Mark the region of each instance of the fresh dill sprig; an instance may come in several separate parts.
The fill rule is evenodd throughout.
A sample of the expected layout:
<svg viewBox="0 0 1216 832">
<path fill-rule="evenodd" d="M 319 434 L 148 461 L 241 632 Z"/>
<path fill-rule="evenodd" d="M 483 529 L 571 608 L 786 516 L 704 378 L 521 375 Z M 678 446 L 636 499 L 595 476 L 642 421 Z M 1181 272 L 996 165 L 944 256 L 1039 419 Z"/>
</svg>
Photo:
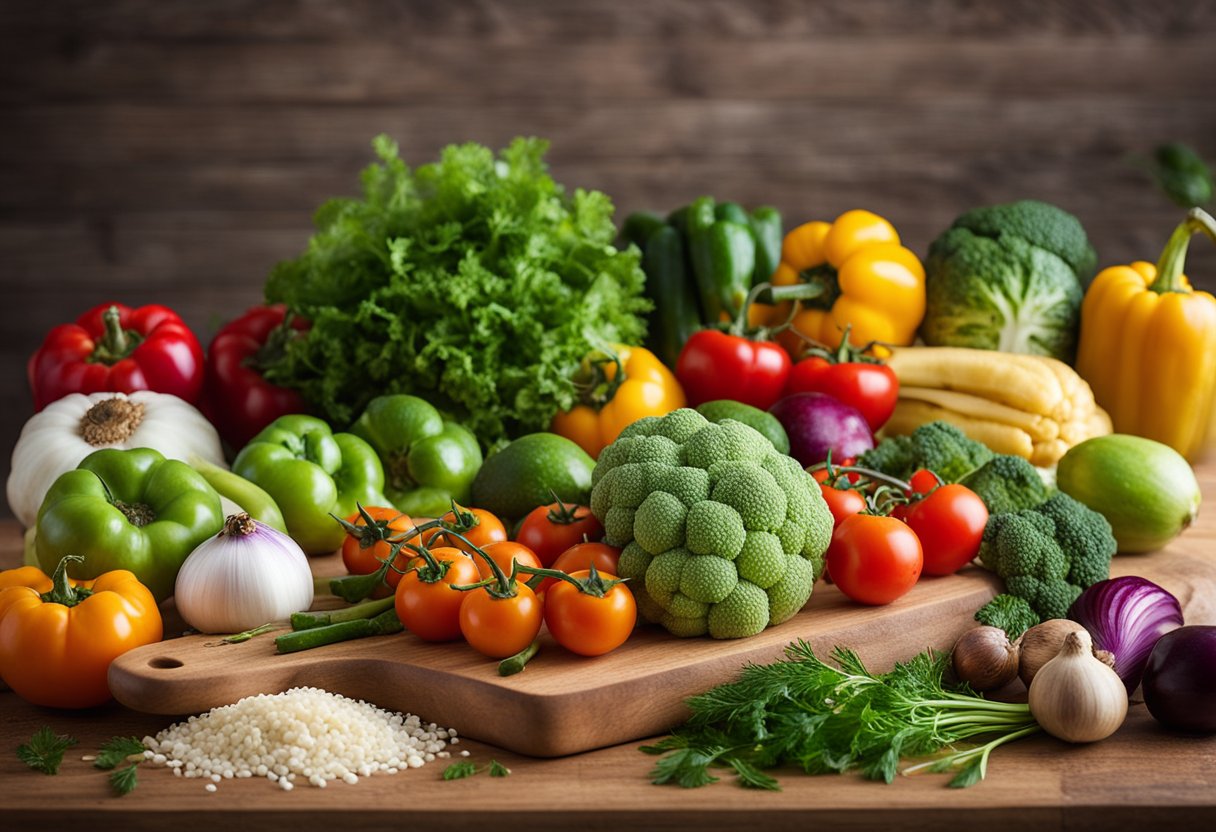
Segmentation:
<svg viewBox="0 0 1216 832">
<path fill-rule="evenodd" d="M 899 772 L 901 759 L 933 757 L 929 762 L 903 770 L 906 775 L 922 769 L 959 772 L 948 785 L 961 788 L 983 780 L 990 754 L 997 746 L 1040 730 L 1026 705 L 988 701 L 964 686 L 950 686 L 943 680 L 950 654 L 929 651 L 917 655 L 885 674 L 872 675 L 853 651 L 838 647 L 830 654 L 835 667 L 820 660 L 806 641 L 788 645 L 785 659 L 771 664 L 746 666 L 738 679 L 687 700 L 691 719 L 670 736 L 641 750 L 661 755 L 651 774 L 654 784 L 673 783 L 690 789 L 717 781 L 711 767 L 732 768 L 740 785 L 777 791 L 779 783 L 763 771 L 780 765 L 796 765 L 810 775 L 857 770 L 865 777 L 890 783 Z M 956 744 L 982 740 L 983 744 L 956 749 Z"/>
<path fill-rule="evenodd" d="M 79 742 L 69 735 L 56 735 L 49 726 L 44 725 L 36 732 L 27 743 L 19 745 L 17 749 L 17 757 L 30 768 L 48 775 L 56 775 L 66 750 Z"/>
</svg>

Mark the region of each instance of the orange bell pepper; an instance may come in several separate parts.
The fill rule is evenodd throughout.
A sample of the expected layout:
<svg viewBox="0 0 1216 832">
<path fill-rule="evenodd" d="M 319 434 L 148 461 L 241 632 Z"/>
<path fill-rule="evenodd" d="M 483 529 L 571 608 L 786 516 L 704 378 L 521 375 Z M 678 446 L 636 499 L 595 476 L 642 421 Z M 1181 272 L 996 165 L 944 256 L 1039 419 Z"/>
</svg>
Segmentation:
<svg viewBox="0 0 1216 832">
<path fill-rule="evenodd" d="M 111 698 L 106 676 L 112 661 L 130 649 L 162 640 L 162 619 L 151 592 L 128 570 L 108 571 L 92 581 L 76 581 L 66 576 L 69 563 L 83 560 L 77 555 L 65 556 L 51 578 L 37 568 L 27 566 L 0 573 L 0 678 L 21 697 L 37 705 L 64 708 L 82 708 L 100 705 Z"/>
<path fill-rule="evenodd" d="M 560 412 L 554 416 L 551 426 L 552 431 L 577 443 L 593 458 L 614 441 L 625 427 L 646 416 L 661 416 L 685 406 L 686 400 L 682 387 L 674 375 L 655 355 L 645 348 L 613 345 L 615 352 L 589 359 L 584 366 L 582 384 L 585 390 L 582 402 L 568 411 Z"/>
</svg>

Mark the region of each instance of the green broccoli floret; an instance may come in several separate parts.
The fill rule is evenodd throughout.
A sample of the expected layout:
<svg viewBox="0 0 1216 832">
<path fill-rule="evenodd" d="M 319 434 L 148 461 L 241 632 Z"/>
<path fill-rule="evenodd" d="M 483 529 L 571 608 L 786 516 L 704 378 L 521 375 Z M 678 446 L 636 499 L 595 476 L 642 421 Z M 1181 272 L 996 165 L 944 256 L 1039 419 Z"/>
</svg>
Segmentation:
<svg viewBox="0 0 1216 832">
<path fill-rule="evenodd" d="M 920 426 L 908 435 L 887 438 L 859 458 L 858 464 L 906 480 L 918 470 L 924 468 L 933 471 L 946 482 L 955 482 L 992 459 L 993 453 L 987 446 L 968 437 L 957 427 L 944 421 L 933 421 Z"/>
<path fill-rule="evenodd" d="M 1109 524 L 1103 517 L 1067 495 L 1057 494 L 1041 505 L 1032 509 L 991 516 L 985 529 L 979 555 L 980 562 L 1003 578 L 1009 593 L 1024 599 L 1041 619 L 1066 618 L 1068 609 L 1084 588 L 1109 576 L 1110 560 L 1117 548 Z"/>
<path fill-rule="evenodd" d="M 975 620 L 983 624 L 1004 630 L 1011 641 L 1019 637 L 1028 629 L 1040 623 L 1040 619 L 1024 598 L 1002 592 L 976 612 L 974 616 Z"/>
<path fill-rule="evenodd" d="M 931 245 L 926 263 L 926 312 L 919 331 L 925 342 L 932 346 L 955 346 L 1047 355 L 1070 362 L 1075 351 L 1083 284 L 1093 274 L 1097 257 L 1076 217 L 1050 204 L 1029 200 L 974 209 L 958 217 Z"/>
<path fill-rule="evenodd" d="M 984 502 L 990 514 L 998 514 L 1033 508 L 1045 502 L 1051 493 L 1034 467 L 1023 457 L 1011 455 L 998 455 L 961 479 L 960 483 L 975 492 Z"/>
<path fill-rule="evenodd" d="M 639 615 L 679 636 L 746 637 L 786 620 L 805 606 L 820 571 L 834 523 L 815 481 L 794 461 L 778 453 L 770 442 L 750 427 L 729 419 L 712 424 L 694 410 L 682 409 L 660 418 L 649 418 L 630 425 L 602 454 L 595 470 L 591 508 L 605 526 L 606 540 L 623 548 L 618 569 L 637 598 Z"/>
</svg>

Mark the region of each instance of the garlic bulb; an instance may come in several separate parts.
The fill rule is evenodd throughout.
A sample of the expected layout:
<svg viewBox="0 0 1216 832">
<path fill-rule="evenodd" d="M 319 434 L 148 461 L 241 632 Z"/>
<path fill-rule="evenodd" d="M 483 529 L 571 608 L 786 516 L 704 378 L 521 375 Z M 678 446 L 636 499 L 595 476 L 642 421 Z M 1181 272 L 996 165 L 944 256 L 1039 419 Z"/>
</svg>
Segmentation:
<svg viewBox="0 0 1216 832">
<path fill-rule="evenodd" d="M 1047 732 L 1067 742 L 1082 743 L 1098 741 L 1112 735 L 1123 722 L 1128 708 L 1127 690 L 1116 672 L 1093 655 L 1091 636 L 1084 629 L 1068 633 L 1058 655 L 1042 666 L 1032 681 L 1029 691 L 1029 706 L 1032 715 Z"/>
<path fill-rule="evenodd" d="M 176 606 L 187 624 L 203 633 L 236 633 L 288 617 L 292 613 L 309 609 L 313 598 L 313 580 L 307 559 L 298 545 L 290 537 L 244 514 L 229 516 L 219 534 L 203 542 L 188 557 L 178 573 L 174 597 Z"/>
<path fill-rule="evenodd" d="M 1027 630 L 1017 641 L 1020 654 L 1020 663 L 1018 674 L 1025 685 L 1029 688 L 1035 675 L 1043 666 L 1060 652 L 1066 637 L 1069 633 L 1084 630 L 1083 626 L 1076 622 L 1066 619 L 1049 619 Z"/>
<path fill-rule="evenodd" d="M 7 499 L 16 518 L 26 527 L 34 526 L 43 499 L 53 483 L 62 473 L 74 469 L 89 454 L 101 448 L 125 449 L 147 447 L 158 451 L 166 457 L 186 461 L 194 455 L 219 465 L 225 464 L 218 433 L 197 409 L 176 396 L 149 391 L 140 391 L 131 394 L 115 393 L 71 394 L 52 403 L 27 421 L 13 451 L 10 475 L 7 484 Z"/>
</svg>

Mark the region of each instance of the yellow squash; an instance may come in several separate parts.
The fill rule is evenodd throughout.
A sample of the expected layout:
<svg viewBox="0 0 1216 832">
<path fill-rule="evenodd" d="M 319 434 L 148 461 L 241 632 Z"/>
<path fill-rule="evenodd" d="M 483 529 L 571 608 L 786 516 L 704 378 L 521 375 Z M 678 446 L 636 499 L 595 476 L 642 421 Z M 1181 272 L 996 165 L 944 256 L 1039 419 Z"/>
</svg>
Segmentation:
<svg viewBox="0 0 1216 832">
<path fill-rule="evenodd" d="M 1094 280 L 1083 300 L 1077 370 L 1091 384 L 1097 403 L 1109 413 L 1116 432 L 1145 436 L 1170 446 L 1192 461 L 1205 446 L 1216 393 L 1216 298 L 1206 292 L 1193 290 L 1182 269 L 1191 235 L 1201 231 L 1216 241 L 1216 219 L 1195 207 L 1171 236 L 1156 267 L 1146 261 L 1106 268 Z"/>
<path fill-rule="evenodd" d="M 790 231 L 783 241 L 781 262 L 771 280 L 777 286 L 816 282 L 825 288 L 819 297 L 801 302 L 792 320 L 792 328 L 805 337 L 835 348 L 848 326 L 852 345 L 861 346 L 876 341 L 896 345 L 912 344 L 925 310 L 925 277 L 922 263 L 912 251 L 902 246 L 896 229 L 886 220 L 866 210 L 849 210 L 831 223 L 818 221 L 806 223 Z M 784 305 L 770 316 L 769 323 L 778 323 L 786 317 L 789 307 Z M 795 353 L 800 351 L 798 341 L 787 337 L 782 342 Z"/>
</svg>

